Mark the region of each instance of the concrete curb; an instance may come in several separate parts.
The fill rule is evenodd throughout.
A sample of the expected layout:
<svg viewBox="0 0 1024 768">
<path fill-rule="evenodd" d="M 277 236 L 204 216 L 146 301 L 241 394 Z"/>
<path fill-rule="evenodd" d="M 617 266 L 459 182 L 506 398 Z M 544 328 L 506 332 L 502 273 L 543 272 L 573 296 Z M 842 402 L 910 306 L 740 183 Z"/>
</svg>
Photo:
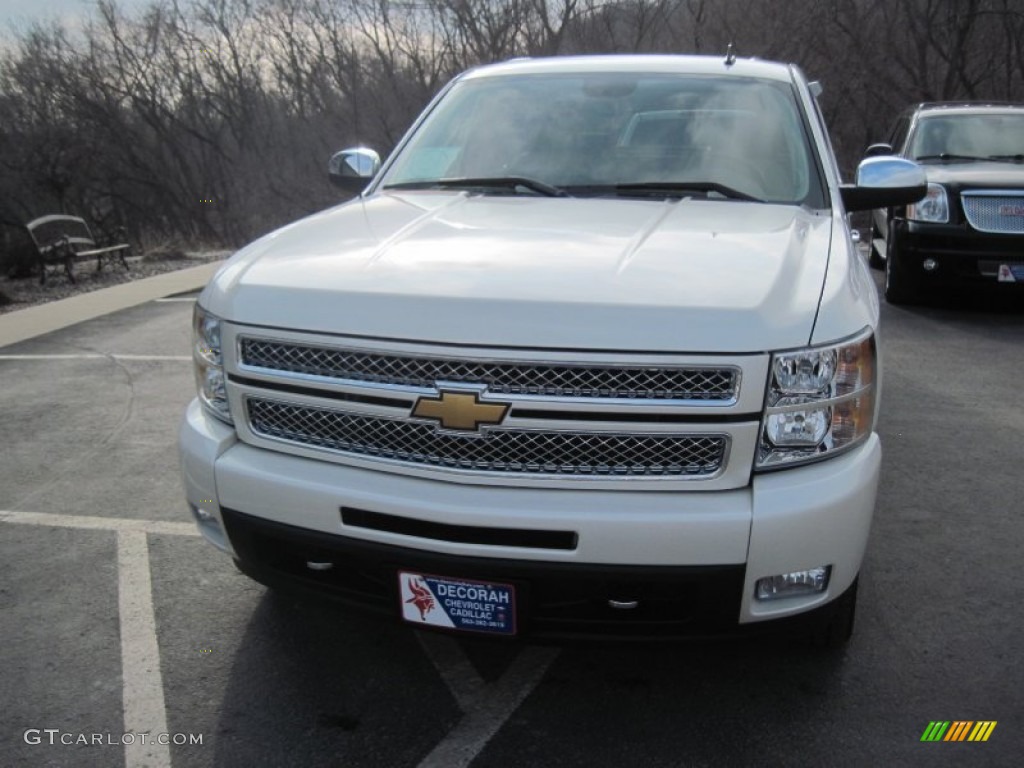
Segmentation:
<svg viewBox="0 0 1024 768">
<path fill-rule="evenodd" d="M 224 261 L 220 260 L 195 267 L 179 270 L 110 287 L 0 315 L 0 347 L 6 346 L 89 320 L 104 315 L 170 295 L 196 290 L 204 287 Z"/>
</svg>

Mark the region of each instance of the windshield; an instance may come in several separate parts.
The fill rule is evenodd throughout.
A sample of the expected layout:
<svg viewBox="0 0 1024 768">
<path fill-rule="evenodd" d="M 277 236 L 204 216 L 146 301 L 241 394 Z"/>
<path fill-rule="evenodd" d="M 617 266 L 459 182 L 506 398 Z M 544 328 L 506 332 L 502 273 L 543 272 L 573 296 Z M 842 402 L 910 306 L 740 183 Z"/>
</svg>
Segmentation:
<svg viewBox="0 0 1024 768">
<path fill-rule="evenodd" d="M 946 154 L 951 159 L 1015 159 L 1024 155 L 1024 114 L 956 114 L 922 118 L 911 141 L 910 156 L 917 160 L 939 160 Z"/>
<path fill-rule="evenodd" d="M 465 79 L 454 86 L 403 149 L 382 181 L 383 187 L 429 187 L 431 181 L 465 179 L 487 182 L 527 179 L 533 187 L 491 184 L 497 192 L 537 193 L 546 187 L 574 195 L 685 195 L 760 200 L 823 207 L 821 189 L 792 87 L 786 83 L 737 77 L 588 73 L 578 74 L 508 75 Z"/>
</svg>

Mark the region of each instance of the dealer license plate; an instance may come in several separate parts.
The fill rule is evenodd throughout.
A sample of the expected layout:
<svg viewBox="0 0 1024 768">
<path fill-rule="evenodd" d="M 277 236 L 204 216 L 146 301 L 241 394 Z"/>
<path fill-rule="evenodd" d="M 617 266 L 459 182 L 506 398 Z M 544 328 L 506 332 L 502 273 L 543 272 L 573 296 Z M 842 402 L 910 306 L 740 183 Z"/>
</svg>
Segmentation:
<svg viewBox="0 0 1024 768">
<path fill-rule="evenodd" d="M 446 628 L 459 631 L 512 635 L 516 634 L 516 598 L 514 585 L 444 577 L 419 573 L 400 571 L 398 575 L 402 616 L 408 622 Z"/>
<path fill-rule="evenodd" d="M 1000 282 L 1024 282 L 1024 263 L 1014 263 L 1012 264 L 1000 264 L 997 274 L 997 280 Z"/>
</svg>

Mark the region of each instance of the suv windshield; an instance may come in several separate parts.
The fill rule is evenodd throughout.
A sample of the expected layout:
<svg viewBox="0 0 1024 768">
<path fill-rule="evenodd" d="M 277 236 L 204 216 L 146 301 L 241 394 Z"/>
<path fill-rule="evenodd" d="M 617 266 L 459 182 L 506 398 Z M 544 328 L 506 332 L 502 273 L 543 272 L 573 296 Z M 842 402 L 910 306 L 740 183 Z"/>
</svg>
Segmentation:
<svg viewBox="0 0 1024 768">
<path fill-rule="evenodd" d="M 553 194 L 661 197 L 686 196 L 764 201 L 821 207 L 824 199 L 793 89 L 789 84 L 752 78 L 658 74 L 573 73 L 492 76 L 462 80 L 453 87 L 403 149 L 382 181 L 384 188 L 422 188 L 463 186 L 491 194 Z"/>
<path fill-rule="evenodd" d="M 962 114 L 922 117 L 910 143 L 910 157 L 916 160 L 1019 160 L 1024 154 L 1024 114 L 993 113 L 989 114 Z"/>
</svg>

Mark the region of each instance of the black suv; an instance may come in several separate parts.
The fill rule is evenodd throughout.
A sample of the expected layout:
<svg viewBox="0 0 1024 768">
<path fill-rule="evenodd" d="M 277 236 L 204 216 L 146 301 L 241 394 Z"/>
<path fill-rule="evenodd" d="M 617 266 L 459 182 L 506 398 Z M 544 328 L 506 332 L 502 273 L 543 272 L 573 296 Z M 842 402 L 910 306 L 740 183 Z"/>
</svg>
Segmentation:
<svg viewBox="0 0 1024 768">
<path fill-rule="evenodd" d="M 905 111 L 898 119 L 886 143 L 869 146 L 867 155 L 895 154 L 917 161 L 925 171 L 929 182 L 927 196 L 913 205 L 873 211 L 870 258 L 872 266 L 886 269 L 885 296 L 890 303 L 914 303 L 932 288 L 988 285 L 1007 290 L 1024 288 L 1024 105 L 984 103 L 922 103 Z"/>
</svg>

